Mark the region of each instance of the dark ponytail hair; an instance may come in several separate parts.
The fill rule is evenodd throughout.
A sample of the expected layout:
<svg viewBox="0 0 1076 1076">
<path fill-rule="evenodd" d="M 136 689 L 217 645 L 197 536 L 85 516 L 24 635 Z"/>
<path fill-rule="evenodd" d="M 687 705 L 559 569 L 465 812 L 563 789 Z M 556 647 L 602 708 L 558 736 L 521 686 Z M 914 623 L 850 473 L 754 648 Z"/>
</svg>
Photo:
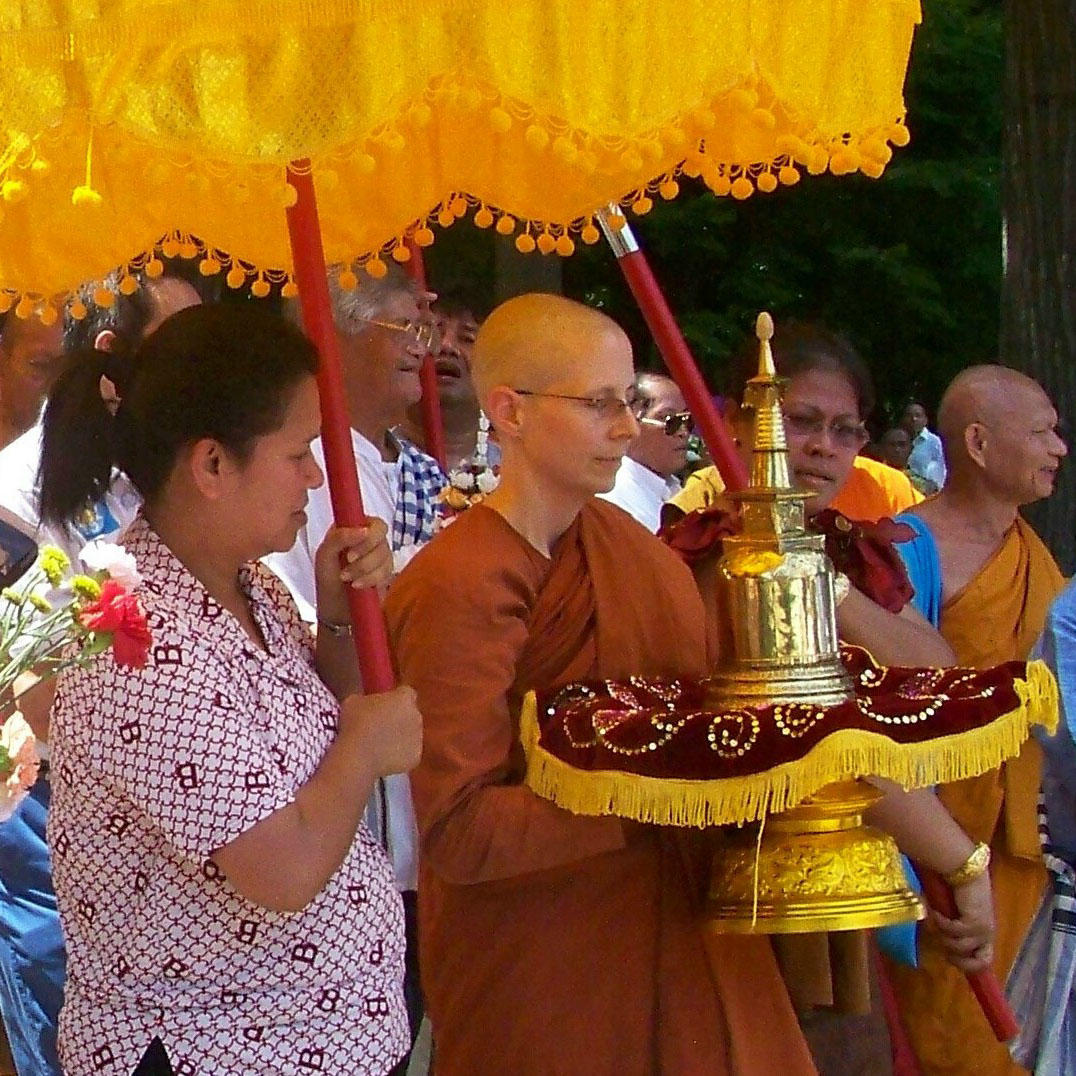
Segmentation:
<svg viewBox="0 0 1076 1076">
<path fill-rule="evenodd" d="M 256 438 L 281 426 L 293 389 L 317 368 L 317 352 L 298 327 L 251 304 L 192 306 L 173 315 L 132 351 L 82 351 L 71 356 L 49 397 L 44 416 L 39 486 L 41 520 L 65 526 L 107 490 L 114 466 L 125 472 L 146 501 L 152 502 L 164 487 L 182 447 L 205 437 L 215 439 L 240 460 L 246 459 Z M 100 395 L 101 376 L 114 382 L 121 403 L 114 417 Z"/>
</svg>

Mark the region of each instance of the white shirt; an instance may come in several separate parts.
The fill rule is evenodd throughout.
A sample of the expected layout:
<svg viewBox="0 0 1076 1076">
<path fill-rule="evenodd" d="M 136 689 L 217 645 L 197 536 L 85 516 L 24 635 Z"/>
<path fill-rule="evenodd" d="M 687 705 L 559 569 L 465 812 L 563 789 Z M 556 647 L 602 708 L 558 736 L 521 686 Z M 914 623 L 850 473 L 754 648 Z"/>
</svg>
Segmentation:
<svg viewBox="0 0 1076 1076">
<path fill-rule="evenodd" d="M 940 437 L 925 427 L 912 441 L 912 448 L 907 467 L 916 474 L 932 482 L 940 489 L 944 486 L 947 474 L 943 446 Z"/>
<path fill-rule="evenodd" d="M 57 545 L 75 564 L 82 547 L 93 538 L 109 538 L 121 531 L 134 519 L 142 499 L 127 477 L 115 470 L 110 486 L 103 498 L 89 509 L 83 518 L 65 529 L 41 523 L 37 480 L 42 448 L 42 428 L 39 422 L 0 451 L 0 504 L 33 528 L 33 535 L 39 543 Z"/>
<path fill-rule="evenodd" d="M 372 831 L 383 839 L 396 874 L 399 890 L 415 890 L 417 886 L 417 853 L 418 837 L 408 776 L 401 774 L 387 777 L 380 782 L 366 811 L 366 823 Z M 294 546 L 287 553 L 270 555 L 264 561 L 286 584 L 297 604 L 303 619 L 310 623 L 316 622 L 316 598 L 314 555 L 334 520 L 327 482 L 320 487 L 311 492 L 306 510 L 307 520 L 299 532 Z M 352 440 L 365 514 L 382 519 L 391 530 L 398 488 L 398 462 L 384 462 L 378 447 L 353 429 Z M 394 567 L 398 573 L 420 546 L 413 545 L 394 551 Z M 311 444 L 311 452 L 324 472 L 324 448 L 319 437 Z"/>
<path fill-rule="evenodd" d="M 598 495 L 625 510 L 650 531 L 655 534 L 660 526 L 660 513 L 662 505 L 681 489 L 681 483 L 675 476 L 663 477 L 628 456 L 624 456 L 611 491 Z"/>
</svg>

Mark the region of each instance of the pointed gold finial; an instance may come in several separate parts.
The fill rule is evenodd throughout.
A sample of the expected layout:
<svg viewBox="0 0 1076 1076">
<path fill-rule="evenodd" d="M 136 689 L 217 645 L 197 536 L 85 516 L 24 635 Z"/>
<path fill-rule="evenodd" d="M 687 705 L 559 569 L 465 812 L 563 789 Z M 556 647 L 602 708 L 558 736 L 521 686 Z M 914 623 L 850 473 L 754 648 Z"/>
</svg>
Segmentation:
<svg viewBox="0 0 1076 1076">
<path fill-rule="evenodd" d="M 774 324 L 771 315 L 765 311 L 761 311 L 757 317 L 755 332 L 760 344 L 759 355 L 759 375 L 773 377 L 777 375 L 770 342 L 774 334 Z"/>
</svg>

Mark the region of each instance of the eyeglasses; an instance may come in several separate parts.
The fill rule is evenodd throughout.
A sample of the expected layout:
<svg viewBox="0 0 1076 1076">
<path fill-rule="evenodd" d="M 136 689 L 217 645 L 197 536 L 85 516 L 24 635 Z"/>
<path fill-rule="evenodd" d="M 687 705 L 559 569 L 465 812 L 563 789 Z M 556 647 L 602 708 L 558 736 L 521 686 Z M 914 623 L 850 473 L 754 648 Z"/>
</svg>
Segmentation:
<svg viewBox="0 0 1076 1076">
<path fill-rule="evenodd" d="M 516 388 L 511 390 L 522 396 L 567 400 L 582 403 L 599 418 L 603 420 L 613 420 L 619 418 L 626 410 L 634 415 L 638 402 L 637 394 L 630 392 L 623 398 L 612 396 L 582 396 L 552 393 L 546 393 Z"/>
<path fill-rule="evenodd" d="M 690 411 L 684 411 L 669 415 L 663 418 L 640 417 L 638 421 L 643 424 L 662 427 L 664 432 L 668 436 L 674 436 L 682 430 L 690 430 L 693 422 L 693 417 Z"/>
<path fill-rule="evenodd" d="M 850 448 L 858 450 L 868 439 L 866 428 L 860 423 L 856 424 L 840 421 L 829 423 L 818 414 L 808 414 L 786 411 L 784 417 L 787 429 L 799 437 L 820 436 L 827 431 L 836 445 L 842 448 Z"/>
<path fill-rule="evenodd" d="M 442 335 L 440 327 L 436 323 L 425 321 L 413 321 L 409 319 L 391 320 L 365 317 L 360 319 L 365 323 L 377 326 L 392 331 L 404 333 L 411 337 L 413 342 L 431 355 L 439 351 Z"/>
</svg>

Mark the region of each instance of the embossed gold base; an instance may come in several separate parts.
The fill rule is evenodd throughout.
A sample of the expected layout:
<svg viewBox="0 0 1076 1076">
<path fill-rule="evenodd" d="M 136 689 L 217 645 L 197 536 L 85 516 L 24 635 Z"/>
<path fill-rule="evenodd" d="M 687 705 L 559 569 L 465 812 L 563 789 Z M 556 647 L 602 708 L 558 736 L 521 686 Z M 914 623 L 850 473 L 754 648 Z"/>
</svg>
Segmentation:
<svg viewBox="0 0 1076 1076">
<path fill-rule="evenodd" d="M 745 707 L 769 705 L 780 701 L 822 707 L 838 706 L 853 696 L 853 686 L 840 659 L 829 662 L 790 662 L 740 661 L 735 667 L 718 669 L 704 681 L 706 704 L 708 709 L 718 713 Z"/>
<path fill-rule="evenodd" d="M 707 911 L 707 928 L 719 933 L 802 933 L 866 929 L 923 919 L 923 904 L 907 886 L 895 841 L 880 831 L 863 824 L 862 814 L 882 794 L 863 781 L 851 780 L 829 785 L 793 809 L 767 820 L 757 854 L 757 828 L 734 834 L 714 855 Z"/>
</svg>

